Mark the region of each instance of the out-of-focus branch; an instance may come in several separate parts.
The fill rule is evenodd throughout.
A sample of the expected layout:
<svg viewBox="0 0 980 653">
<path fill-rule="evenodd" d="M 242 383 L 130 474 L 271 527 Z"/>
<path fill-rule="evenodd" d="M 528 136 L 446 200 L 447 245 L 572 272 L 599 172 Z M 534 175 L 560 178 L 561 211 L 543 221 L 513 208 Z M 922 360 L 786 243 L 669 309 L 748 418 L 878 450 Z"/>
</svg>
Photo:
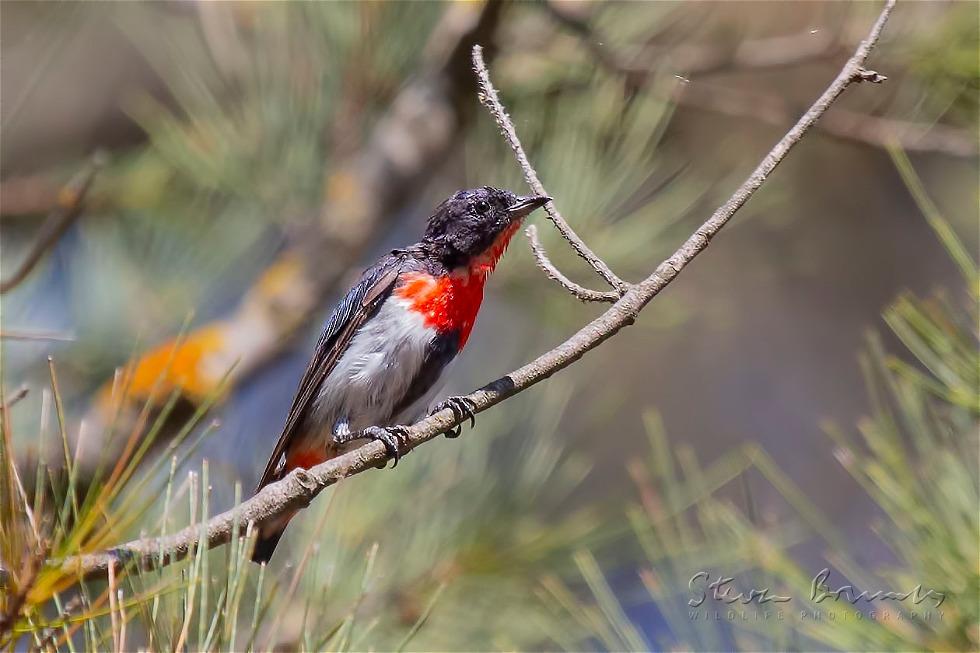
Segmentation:
<svg viewBox="0 0 980 653">
<path fill-rule="evenodd" d="M 836 106 L 824 116 L 818 127 L 822 132 L 834 137 L 882 148 L 895 145 L 909 152 L 936 152 L 959 157 L 975 157 L 978 153 L 976 137 L 963 130 L 943 125 L 927 125 L 875 116 L 841 108 Z M 793 106 L 778 96 L 752 92 L 746 92 L 733 88 L 693 81 L 678 86 L 672 98 L 681 105 L 699 108 L 734 117 L 754 119 L 776 126 L 783 126 L 792 120 L 794 113 Z"/>
<path fill-rule="evenodd" d="M 179 339 L 167 340 L 126 366 L 126 403 L 135 413 L 145 401 L 160 405 L 174 392 L 199 405 L 221 388 L 227 390 L 274 358 L 288 345 L 292 336 L 311 322 L 324 300 L 387 225 L 399 216 L 398 207 L 444 161 L 465 121 L 475 87 L 471 77 L 459 74 L 460 66 L 467 67 L 469 48 L 478 40 L 492 40 L 501 8 L 499 2 L 453 4 L 448 7 L 428 40 L 422 66 L 415 77 L 395 96 L 387 113 L 377 121 L 367 142 L 334 167 L 325 180 L 325 197 L 318 219 L 258 278 L 229 316 L 198 326 Z M 82 456 L 82 470 L 103 453 L 99 427 L 113 422 L 118 399 L 113 399 L 111 380 L 101 388 L 86 419 L 91 435 Z"/>
<path fill-rule="evenodd" d="M 611 291 L 602 292 L 587 288 L 569 279 L 552 263 L 538 237 L 536 225 L 529 225 L 525 231 L 534 257 L 538 266 L 545 274 L 578 299 L 584 302 L 615 302 L 620 296 L 617 292 Z"/>
<path fill-rule="evenodd" d="M 494 118 L 504 138 L 513 151 L 528 184 L 537 195 L 549 196 L 539 179 L 520 142 L 515 129 L 507 114 L 491 81 L 483 59 L 482 48 L 476 47 L 473 54 L 475 67 L 480 87 L 480 100 Z M 550 201 L 543 206 L 549 218 L 561 234 L 579 256 L 589 263 L 599 276 L 622 295 L 630 286 L 615 274 L 606 263 L 595 254 L 574 231 L 556 208 L 554 201 Z"/>
<path fill-rule="evenodd" d="M 809 109 L 772 149 L 727 201 L 645 280 L 633 286 L 612 306 L 561 344 L 518 369 L 466 396 L 475 413 L 481 412 L 525 390 L 572 364 L 634 321 L 639 312 L 676 277 L 685 266 L 707 247 L 710 241 L 761 186 L 778 165 L 848 86 L 868 77 L 864 65 L 894 6 L 894 0 L 889 0 L 868 35 L 830 85 Z M 281 481 L 269 485 L 251 499 L 201 525 L 192 525 L 173 535 L 135 540 L 106 551 L 69 558 L 59 563 L 65 573 L 88 575 L 102 573 L 111 567 L 132 562 L 145 567 L 168 563 L 186 556 L 199 546 L 215 547 L 243 533 L 249 524 L 261 525 L 289 511 L 304 508 L 324 489 L 342 479 L 384 464 L 389 457 L 382 442 L 373 441 L 345 454 L 307 470 L 297 468 Z M 408 429 L 403 441 L 406 452 L 460 424 L 466 418 L 446 408 L 420 421 Z M 480 69 L 479 50 L 474 47 L 474 68 Z"/>
<path fill-rule="evenodd" d="M 0 405 L 0 412 L 6 412 L 11 407 L 26 397 L 29 393 L 29 389 L 26 385 L 22 385 L 1 404 Z"/>
<path fill-rule="evenodd" d="M 76 340 L 71 334 L 52 332 L 23 331 L 9 330 L 0 330 L 0 340 L 6 339 L 15 340 L 42 341 L 53 341 L 68 342 Z"/>
<path fill-rule="evenodd" d="M 724 71 L 743 71 L 795 65 L 828 59 L 842 51 L 839 41 L 826 30 L 745 40 L 732 47 L 695 44 L 652 50 L 648 48 L 633 56 L 608 47 L 609 40 L 599 35 L 588 21 L 545 2 L 551 16 L 578 36 L 585 47 L 600 65 L 623 76 L 632 88 L 644 86 L 654 70 L 645 62 L 662 59 L 685 83 L 678 86 L 672 96 L 677 103 L 739 118 L 750 118 L 781 127 L 791 123 L 798 109 L 777 95 L 752 92 L 693 79 Z M 880 117 L 834 106 L 816 127 L 828 135 L 881 148 L 897 146 L 908 152 L 936 152 L 952 156 L 970 158 L 978 156 L 977 136 L 968 130 L 944 125 L 932 125 Z"/>
<path fill-rule="evenodd" d="M 553 2 L 545 2 L 548 13 L 561 25 L 580 37 L 590 54 L 606 66 L 625 74 L 635 82 L 642 82 L 652 71 L 646 62 L 653 60 L 666 60 L 678 75 L 702 75 L 744 68 L 760 69 L 782 67 L 826 59 L 841 53 L 843 49 L 836 36 L 826 30 L 807 30 L 792 34 L 746 39 L 734 44 L 685 43 L 668 46 L 651 43 L 669 30 L 663 30 L 645 45 L 632 52 L 618 52 L 607 47 L 609 40 L 596 33 L 587 16 L 578 15 Z"/>
<path fill-rule="evenodd" d="M 99 170 L 104 165 L 105 156 L 100 152 L 92 156 L 86 166 L 59 191 L 57 207 L 51 212 L 41 227 L 37 239 L 24 259 L 11 275 L 0 283 L 0 294 L 7 293 L 23 282 L 49 249 L 55 245 L 69 228 L 81 215 L 85 206 L 86 197 Z"/>
<path fill-rule="evenodd" d="M 59 207 L 59 193 L 61 186 L 47 176 L 37 175 L 18 176 L 0 181 L 0 217 L 39 215 L 52 212 Z"/>
</svg>

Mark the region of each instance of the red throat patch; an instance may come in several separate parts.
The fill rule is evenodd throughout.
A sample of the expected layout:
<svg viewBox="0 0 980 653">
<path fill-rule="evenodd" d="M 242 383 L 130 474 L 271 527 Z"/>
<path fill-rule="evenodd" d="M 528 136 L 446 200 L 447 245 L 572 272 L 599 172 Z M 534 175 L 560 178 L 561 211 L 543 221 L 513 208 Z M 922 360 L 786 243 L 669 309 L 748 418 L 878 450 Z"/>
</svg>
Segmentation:
<svg viewBox="0 0 980 653">
<path fill-rule="evenodd" d="M 449 276 L 440 278 L 424 273 L 405 274 L 403 284 L 395 291 L 396 295 L 409 301 L 411 310 L 422 314 L 427 327 L 443 332 L 458 331 L 460 350 L 464 346 L 472 330 L 482 302 L 486 279 L 492 272 L 521 223 L 515 222 L 506 228 L 483 254 L 473 259 L 467 267 L 454 270 Z"/>
</svg>

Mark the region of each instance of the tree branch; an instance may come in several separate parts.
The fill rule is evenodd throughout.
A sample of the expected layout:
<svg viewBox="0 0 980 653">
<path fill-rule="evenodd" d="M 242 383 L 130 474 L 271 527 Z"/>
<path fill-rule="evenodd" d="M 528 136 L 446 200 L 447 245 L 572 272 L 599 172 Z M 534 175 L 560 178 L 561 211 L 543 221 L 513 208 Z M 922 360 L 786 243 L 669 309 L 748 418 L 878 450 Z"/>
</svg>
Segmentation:
<svg viewBox="0 0 980 653">
<path fill-rule="evenodd" d="M 540 181 L 521 144 L 515 129 L 492 84 L 484 61 L 481 46 L 475 46 L 472 53 L 474 69 L 477 75 L 480 89 L 479 99 L 493 117 L 506 141 L 513 151 L 528 184 L 537 195 L 549 196 L 547 192 Z M 552 200 L 543 206 L 549 218 L 561 234 L 579 256 L 585 260 L 601 277 L 621 295 L 631 287 L 616 275 L 584 242 L 574 231 L 557 209 Z"/>
<path fill-rule="evenodd" d="M 46 251 L 54 246 L 71 225 L 80 217 L 84 207 L 87 194 L 91 187 L 97 173 L 104 164 L 105 156 L 101 153 L 95 153 L 84 168 L 62 188 L 58 195 L 58 204 L 42 225 L 37 240 L 20 265 L 10 277 L 0 282 L 0 294 L 4 294 L 21 284 L 41 259 Z"/>
<path fill-rule="evenodd" d="M 830 85 L 793 127 L 773 148 L 724 205 L 718 208 L 706 222 L 644 281 L 630 287 L 614 305 L 561 344 L 518 369 L 468 395 L 475 412 L 481 412 L 534 385 L 570 365 L 633 322 L 640 311 L 676 277 L 685 266 L 707 247 L 709 242 L 765 181 L 782 160 L 849 85 L 861 80 L 866 73 L 863 67 L 894 6 L 894 0 L 889 0 L 868 35 Z M 231 540 L 236 522 L 240 536 L 250 522 L 260 525 L 288 511 L 304 508 L 324 489 L 342 479 L 384 464 L 388 459 L 384 444 L 374 441 L 308 470 L 296 469 L 279 482 L 267 486 L 254 497 L 234 508 L 216 516 L 203 525 L 193 525 L 169 536 L 135 540 L 107 551 L 73 557 L 59 563 L 64 572 L 88 575 L 104 572 L 111 566 L 133 562 L 145 567 L 153 566 L 161 555 L 165 564 L 188 555 L 200 543 L 210 548 Z M 406 452 L 463 422 L 448 408 L 420 421 L 408 429 L 405 439 Z M 480 53 L 474 47 L 474 60 Z"/>
</svg>

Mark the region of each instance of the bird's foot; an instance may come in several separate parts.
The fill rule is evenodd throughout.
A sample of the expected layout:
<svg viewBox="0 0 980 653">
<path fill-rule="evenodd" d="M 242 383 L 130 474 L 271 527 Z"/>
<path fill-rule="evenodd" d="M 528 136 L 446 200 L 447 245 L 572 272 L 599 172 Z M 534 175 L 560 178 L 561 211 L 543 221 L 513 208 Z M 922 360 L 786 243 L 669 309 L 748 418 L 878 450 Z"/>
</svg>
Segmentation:
<svg viewBox="0 0 980 653">
<path fill-rule="evenodd" d="M 404 440 L 407 436 L 409 432 L 409 427 L 399 425 L 384 427 L 370 426 L 359 433 L 358 437 L 382 442 L 385 447 L 388 454 L 394 461 L 393 468 L 396 466 L 401 456 L 400 448 L 405 444 Z"/>
<path fill-rule="evenodd" d="M 475 427 L 475 413 L 476 403 L 470 398 L 463 396 L 451 396 L 435 405 L 429 413 L 431 415 L 445 409 L 450 409 L 457 420 L 462 421 L 468 418 L 471 424 L 471 428 Z M 444 433 L 447 438 L 455 438 L 459 437 L 461 433 L 462 425 L 460 424 Z"/>
</svg>

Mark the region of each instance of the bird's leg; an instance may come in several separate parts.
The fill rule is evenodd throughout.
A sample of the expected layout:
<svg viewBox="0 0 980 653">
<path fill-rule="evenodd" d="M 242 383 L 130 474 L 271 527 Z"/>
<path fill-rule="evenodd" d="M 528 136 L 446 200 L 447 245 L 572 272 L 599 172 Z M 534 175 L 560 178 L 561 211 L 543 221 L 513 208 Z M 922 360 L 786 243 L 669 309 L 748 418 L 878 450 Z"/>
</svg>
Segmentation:
<svg viewBox="0 0 980 653">
<path fill-rule="evenodd" d="M 471 428 L 475 427 L 475 413 L 476 403 L 471 399 L 464 396 L 451 396 L 436 404 L 428 413 L 430 416 L 440 411 L 448 408 L 452 411 L 455 419 L 462 421 L 468 418 L 471 424 Z M 446 438 L 455 438 L 460 436 L 462 427 L 461 424 L 445 432 Z"/>
<path fill-rule="evenodd" d="M 339 446 L 350 442 L 357 438 L 357 434 L 352 432 L 350 428 L 348 417 L 339 417 L 331 429 L 331 438 L 334 444 Z"/>
<path fill-rule="evenodd" d="M 359 439 L 379 440 L 384 445 L 389 456 L 394 459 L 394 468 L 401 456 L 400 449 L 403 444 L 402 440 L 408 433 L 408 427 L 399 425 L 384 427 L 372 426 L 359 431 L 350 430 L 348 419 L 342 418 L 335 423 L 332 432 L 332 441 L 337 447 Z"/>
<path fill-rule="evenodd" d="M 384 445 L 389 456 L 393 458 L 394 462 L 392 468 L 396 467 L 401 456 L 400 449 L 403 444 L 403 439 L 409 434 L 409 427 L 401 425 L 396 425 L 385 427 L 371 426 L 358 433 L 356 437 L 380 441 Z"/>
</svg>

